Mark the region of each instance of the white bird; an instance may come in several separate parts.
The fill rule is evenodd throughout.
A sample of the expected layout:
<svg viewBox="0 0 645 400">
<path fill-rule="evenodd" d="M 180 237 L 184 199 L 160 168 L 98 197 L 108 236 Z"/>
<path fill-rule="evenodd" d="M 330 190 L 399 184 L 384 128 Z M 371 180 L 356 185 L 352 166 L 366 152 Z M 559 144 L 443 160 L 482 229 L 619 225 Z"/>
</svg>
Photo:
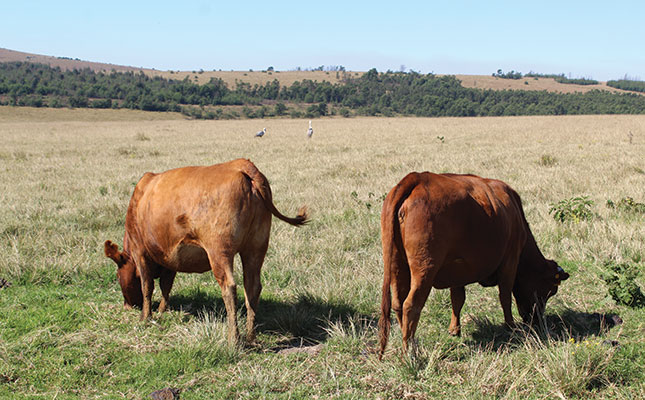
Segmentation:
<svg viewBox="0 0 645 400">
<path fill-rule="evenodd" d="M 255 137 L 262 137 L 266 132 L 266 128 L 262 128 L 264 129 L 260 131 L 255 134 Z"/>
<path fill-rule="evenodd" d="M 311 119 L 309 122 L 309 127 L 307 133 L 308 138 L 311 138 L 313 134 L 313 129 L 311 125 Z"/>
</svg>

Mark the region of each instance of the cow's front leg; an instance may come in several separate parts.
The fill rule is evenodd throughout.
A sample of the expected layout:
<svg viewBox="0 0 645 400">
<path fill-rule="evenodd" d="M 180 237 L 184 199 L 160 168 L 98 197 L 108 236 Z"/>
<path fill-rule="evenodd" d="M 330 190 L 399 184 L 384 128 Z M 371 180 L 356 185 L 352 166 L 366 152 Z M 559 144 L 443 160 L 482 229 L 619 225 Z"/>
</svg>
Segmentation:
<svg viewBox="0 0 645 400">
<path fill-rule="evenodd" d="M 152 312 L 151 301 L 154 288 L 154 281 L 152 273 L 146 260 L 144 256 L 137 256 L 137 267 L 139 271 L 141 278 L 141 284 L 143 299 L 142 307 L 142 311 L 140 319 L 143 320 L 150 319 Z"/>
<path fill-rule="evenodd" d="M 512 280 L 507 277 L 505 277 L 499 280 L 499 298 L 501 306 L 503 311 L 505 323 L 508 327 L 512 329 L 515 327 L 514 320 L 512 314 L 512 291 L 515 274 L 512 275 Z"/>
<path fill-rule="evenodd" d="M 169 305 L 169 297 L 174 281 L 176 275 L 176 271 L 164 268 L 161 268 L 160 272 L 159 283 L 160 288 L 162 293 L 162 299 L 158 309 L 160 313 L 166 311 Z"/>
<path fill-rule="evenodd" d="M 452 307 L 452 313 L 451 320 L 449 328 L 449 333 L 453 336 L 460 336 L 461 332 L 460 321 L 460 313 L 465 301 L 465 287 L 460 287 L 450 288 L 451 301 Z"/>
</svg>

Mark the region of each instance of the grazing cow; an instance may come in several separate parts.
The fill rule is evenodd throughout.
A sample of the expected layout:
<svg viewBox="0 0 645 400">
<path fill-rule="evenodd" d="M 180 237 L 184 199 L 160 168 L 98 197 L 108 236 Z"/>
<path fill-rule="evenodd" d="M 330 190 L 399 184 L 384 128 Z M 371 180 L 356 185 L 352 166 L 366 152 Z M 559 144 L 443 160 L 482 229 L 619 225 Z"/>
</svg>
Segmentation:
<svg viewBox="0 0 645 400">
<path fill-rule="evenodd" d="M 275 208 L 269 183 L 263 174 L 249 160 L 239 159 L 230 162 L 208 166 L 178 168 L 161 173 L 146 173 L 135 187 L 126 216 L 123 252 L 109 240 L 104 243 L 104 253 L 118 265 L 117 275 L 122 289 L 125 307 L 142 306 L 141 319 L 151 317 L 151 298 L 154 287 L 154 278 L 158 278 L 163 298 L 158 309 L 161 313 L 167 308 L 169 295 L 177 272 L 202 273 L 211 270 L 221 288 L 227 316 L 229 342 L 236 343 L 239 337 L 236 321 L 236 286 L 233 275 L 233 261 L 235 254 L 239 253 L 242 261 L 244 286 L 247 312 L 247 340 L 251 343 L 255 339 L 254 321 L 261 290 L 260 271 L 268 246 L 272 214 L 283 221 L 299 227 L 307 222 L 306 207 L 302 207 L 295 218 L 286 217 Z"/>
<path fill-rule="evenodd" d="M 526 321 L 542 314 L 548 298 L 555 294 L 561 281 L 570 277 L 554 261 L 545 259 L 538 248 L 525 217 L 519 195 L 504 182 L 471 175 L 420 173 L 412 172 L 391 190 L 384 201 L 381 218 L 382 245 L 384 265 L 384 280 L 382 290 L 381 316 L 379 322 L 380 349 L 379 358 L 383 355 L 389 335 L 391 307 L 402 330 L 403 351 L 407 352 L 408 341 L 414 337 L 421 311 L 432 287 L 439 289 L 450 288 L 452 307 L 452 314 L 449 332 L 454 335 L 460 335 L 459 315 L 465 300 L 465 285 L 476 282 L 484 286 L 499 285 L 499 296 L 506 324 L 512 327 L 511 296 L 513 292 L 520 315 Z"/>
</svg>

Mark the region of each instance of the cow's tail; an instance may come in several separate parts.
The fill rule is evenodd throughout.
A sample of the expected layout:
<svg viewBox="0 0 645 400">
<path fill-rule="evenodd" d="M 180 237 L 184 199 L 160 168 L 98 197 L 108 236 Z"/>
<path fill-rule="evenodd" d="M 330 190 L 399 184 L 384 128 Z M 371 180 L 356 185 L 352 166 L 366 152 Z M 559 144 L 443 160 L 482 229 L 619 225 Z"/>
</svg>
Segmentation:
<svg viewBox="0 0 645 400">
<path fill-rule="evenodd" d="M 405 255 L 402 242 L 399 221 L 399 211 L 402 204 L 408 197 L 417 184 L 417 173 L 410 173 L 402 181 L 393 188 L 387 196 L 384 202 L 381 217 L 381 232 L 384 268 L 384 277 L 382 289 L 381 315 L 378 323 L 380 347 L 378 357 L 381 359 L 385 351 L 389 337 L 391 322 L 391 282 L 393 271 L 401 262 Z"/>
<path fill-rule="evenodd" d="M 271 189 L 267 179 L 250 161 L 246 160 L 241 172 L 249 178 L 252 184 L 254 191 L 259 194 L 268 210 L 276 217 L 281 220 L 295 226 L 303 225 L 310 221 L 308 219 L 307 206 L 301 206 L 296 217 L 291 218 L 284 215 L 278 211 L 273 203 Z"/>
</svg>

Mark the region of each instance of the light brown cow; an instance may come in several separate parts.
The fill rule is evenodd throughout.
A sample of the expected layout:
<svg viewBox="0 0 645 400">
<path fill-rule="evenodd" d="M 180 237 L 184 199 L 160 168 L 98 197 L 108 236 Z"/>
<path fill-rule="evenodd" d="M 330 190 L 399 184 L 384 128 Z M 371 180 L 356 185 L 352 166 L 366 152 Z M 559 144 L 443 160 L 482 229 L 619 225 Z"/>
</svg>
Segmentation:
<svg viewBox="0 0 645 400">
<path fill-rule="evenodd" d="M 417 173 L 409 174 L 389 192 L 383 204 L 381 223 L 384 275 L 382 294 L 381 316 L 379 322 L 380 358 L 385 351 L 390 331 L 390 311 L 392 307 L 402 331 L 404 353 L 415 333 L 421 312 L 432 287 L 439 289 L 450 288 L 452 307 L 452 315 L 449 332 L 454 335 L 460 335 L 459 315 L 465 300 L 465 285 L 476 282 L 486 286 L 499 285 L 499 297 L 506 324 L 512 327 L 511 296 L 513 292 L 520 315 L 526 321 L 542 314 L 548 298 L 555 294 L 561 281 L 570 277 L 554 261 L 545 259 L 538 248 L 525 217 L 519 195 L 505 183 L 472 175 Z"/>
<path fill-rule="evenodd" d="M 273 206 L 271 189 L 265 176 L 249 160 L 240 159 L 221 164 L 173 169 L 159 174 L 146 173 L 136 185 L 127 212 L 122 253 L 109 239 L 104 245 L 105 255 L 115 261 L 118 267 L 117 273 L 124 298 L 124 307 L 142 306 L 141 319 L 151 317 L 151 298 L 154 287 L 154 278 L 158 278 L 163 298 L 158 309 L 161 313 L 167 308 L 169 295 L 177 272 L 202 273 L 211 270 L 221 288 L 227 316 L 229 342 L 236 343 L 239 339 L 236 321 L 236 286 L 233 275 L 233 261 L 235 254 L 239 253 L 242 261 L 244 286 L 247 312 L 247 339 L 250 343 L 255 337 L 254 322 L 261 290 L 260 272 L 268 246 L 272 214 L 283 221 L 298 226 L 307 223 L 306 207 L 302 207 L 295 219 L 284 216 Z"/>
</svg>

